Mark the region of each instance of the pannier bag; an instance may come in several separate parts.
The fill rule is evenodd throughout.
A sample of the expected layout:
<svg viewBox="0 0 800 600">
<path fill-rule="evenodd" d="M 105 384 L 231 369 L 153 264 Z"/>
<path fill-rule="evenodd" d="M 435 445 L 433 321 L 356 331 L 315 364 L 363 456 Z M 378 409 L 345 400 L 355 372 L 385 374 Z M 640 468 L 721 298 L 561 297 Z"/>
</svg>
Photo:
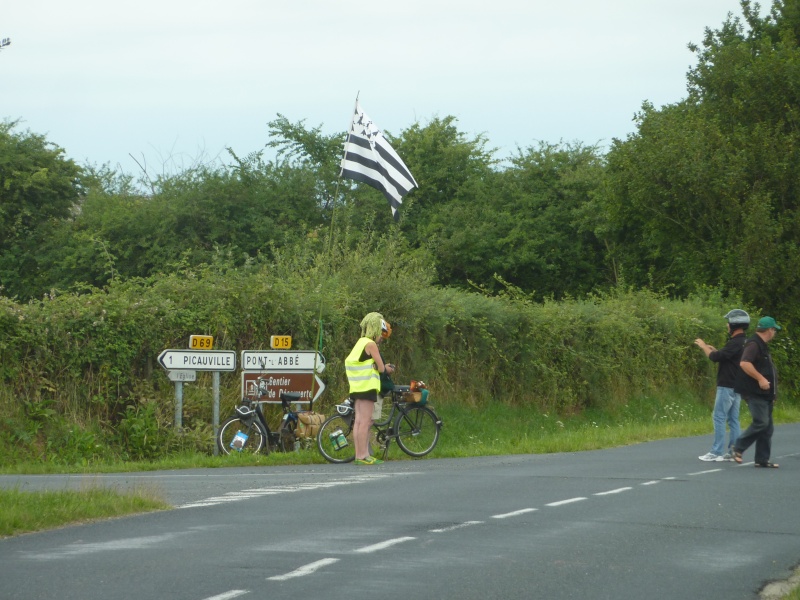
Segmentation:
<svg viewBox="0 0 800 600">
<path fill-rule="evenodd" d="M 297 438 L 314 438 L 316 437 L 320 427 L 325 420 L 325 415 L 312 411 L 298 412 L 298 422 L 295 434 Z"/>
<path fill-rule="evenodd" d="M 412 380 L 408 391 L 403 391 L 403 401 L 411 403 L 418 403 L 423 406 L 427 403 L 429 392 L 424 381 L 416 381 Z"/>
</svg>

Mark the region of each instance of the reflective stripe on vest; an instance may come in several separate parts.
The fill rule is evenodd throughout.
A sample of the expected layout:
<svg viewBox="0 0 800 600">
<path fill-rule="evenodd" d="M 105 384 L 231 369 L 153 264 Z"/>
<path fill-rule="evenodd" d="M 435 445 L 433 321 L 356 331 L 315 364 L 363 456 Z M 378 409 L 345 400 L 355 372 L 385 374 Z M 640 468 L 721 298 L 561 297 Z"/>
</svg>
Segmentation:
<svg viewBox="0 0 800 600">
<path fill-rule="evenodd" d="M 364 351 L 365 346 L 373 340 L 366 338 L 360 338 L 345 361 L 345 368 L 350 388 L 351 393 L 375 390 L 380 391 L 380 375 L 374 366 L 376 362 L 370 357 L 364 361 L 359 360 Z"/>
</svg>

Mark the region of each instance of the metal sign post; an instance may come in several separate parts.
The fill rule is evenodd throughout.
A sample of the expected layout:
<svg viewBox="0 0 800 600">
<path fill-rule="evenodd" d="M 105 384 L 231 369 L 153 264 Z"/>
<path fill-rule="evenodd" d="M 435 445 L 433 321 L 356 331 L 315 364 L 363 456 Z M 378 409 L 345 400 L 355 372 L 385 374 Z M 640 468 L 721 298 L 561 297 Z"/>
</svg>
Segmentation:
<svg viewBox="0 0 800 600">
<path fill-rule="evenodd" d="M 159 364 L 168 372 L 168 376 L 176 383 L 176 427 L 182 427 L 182 419 L 183 381 L 192 381 L 196 379 L 196 371 L 208 371 L 212 372 L 213 403 L 212 408 L 213 428 L 215 440 L 219 429 L 219 406 L 220 382 L 219 375 L 221 371 L 232 372 L 236 370 L 236 352 L 220 350 L 190 350 L 168 349 L 163 351 L 158 357 Z M 219 452 L 214 443 L 214 456 Z M 196 336 L 205 338 L 211 336 Z"/>
</svg>

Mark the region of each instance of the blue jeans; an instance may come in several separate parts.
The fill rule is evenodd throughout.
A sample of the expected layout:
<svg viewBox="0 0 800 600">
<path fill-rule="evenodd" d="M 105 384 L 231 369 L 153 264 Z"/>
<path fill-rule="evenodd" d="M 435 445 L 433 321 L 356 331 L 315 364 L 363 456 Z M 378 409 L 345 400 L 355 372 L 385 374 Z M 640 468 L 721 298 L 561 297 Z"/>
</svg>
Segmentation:
<svg viewBox="0 0 800 600">
<path fill-rule="evenodd" d="M 715 403 L 713 412 L 714 432 L 714 442 L 710 453 L 722 455 L 733 446 L 740 435 L 739 411 L 740 411 L 741 396 L 731 388 L 717 386 Z M 726 427 L 726 421 L 730 430 L 728 446 L 724 447 Z"/>
</svg>

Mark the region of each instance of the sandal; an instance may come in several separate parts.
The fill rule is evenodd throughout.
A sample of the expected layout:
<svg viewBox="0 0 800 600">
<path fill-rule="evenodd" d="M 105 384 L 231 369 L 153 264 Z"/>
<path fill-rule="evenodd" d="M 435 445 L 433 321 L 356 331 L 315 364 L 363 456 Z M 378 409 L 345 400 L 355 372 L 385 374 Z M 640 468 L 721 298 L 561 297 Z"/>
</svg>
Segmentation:
<svg viewBox="0 0 800 600">
<path fill-rule="evenodd" d="M 767 462 L 763 462 L 765 463 L 755 463 L 754 465 L 755 467 L 764 468 L 779 468 L 779 465 L 775 463 Z"/>
<path fill-rule="evenodd" d="M 732 448 L 731 452 L 732 458 L 735 462 L 740 464 L 743 462 L 742 457 L 742 453 Z"/>
</svg>

